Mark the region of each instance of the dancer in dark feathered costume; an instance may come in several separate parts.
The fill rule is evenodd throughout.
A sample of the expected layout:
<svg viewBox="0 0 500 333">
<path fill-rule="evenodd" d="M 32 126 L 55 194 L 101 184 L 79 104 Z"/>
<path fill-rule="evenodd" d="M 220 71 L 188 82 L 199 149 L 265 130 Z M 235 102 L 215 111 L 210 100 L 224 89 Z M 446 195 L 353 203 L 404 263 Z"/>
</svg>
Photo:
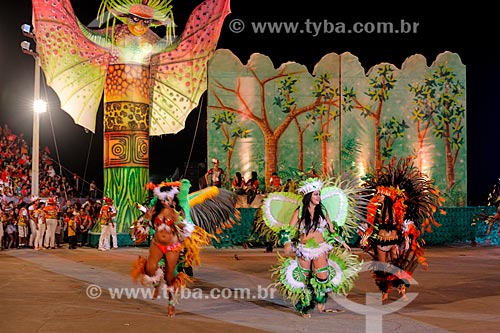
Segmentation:
<svg viewBox="0 0 500 333">
<path fill-rule="evenodd" d="M 375 281 L 382 293 L 382 299 L 387 300 L 390 292 L 393 287 L 397 289 L 403 300 L 406 300 L 406 288 L 409 287 L 413 272 L 420 263 L 425 270 L 427 266 L 423 246 L 424 242 L 423 237 L 424 232 L 431 232 L 433 226 L 439 226 L 434 217 L 435 213 L 444 201 L 433 181 L 417 169 L 411 158 L 398 160 L 394 159 L 380 171 L 366 177 L 364 187 L 374 194 L 368 206 L 367 213 L 367 220 L 359 231 L 361 238 L 360 244 L 361 248 L 372 256 L 375 262 L 373 268 Z"/>
</svg>

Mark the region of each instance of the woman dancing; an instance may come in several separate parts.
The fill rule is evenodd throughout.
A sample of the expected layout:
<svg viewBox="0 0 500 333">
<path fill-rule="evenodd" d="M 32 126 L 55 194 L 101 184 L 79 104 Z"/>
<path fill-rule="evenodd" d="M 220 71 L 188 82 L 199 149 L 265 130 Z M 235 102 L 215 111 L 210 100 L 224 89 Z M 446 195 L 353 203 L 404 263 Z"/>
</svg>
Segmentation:
<svg viewBox="0 0 500 333">
<path fill-rule="evenodd" d="M 348 236 L 350 231 L 356 228 L 352 221 L 346 222 L 349 209 L 350 200 L 340 188 L 333 186 L 323 188 L 323 181 L 317 178 L 310 178 L 303 182 L 298 190 L 302 197 L 286 192 L 276 192 L 269 195 L 264 201 L 263 209 L 266 221 L 271 229 L 278 230 L 284 250 L 286 256 L 295 254 L 295 258 L 288 257 L 284 258 L 278 255 L 279 263 L 273 269 L 273 275 L 275 284 L 280 293 L 291 302 L 295 304 L 295 309 L 305 318 L 310 318 L 313 310 L 317 307 L 319 312 L 335 312 L 339 310 L 326 310 L 326 304 L 329 292 L 346 295 L 353 286 L 353 282 L 361 268 L 361 264 L 356 256 L 351 253 L 350 248 L 340 235 Z M 281 224 L 275 218 L 286 216 L 290 207 L 289 203 L 296 204 L 290 219 L 286 224 Z M 333 216 L 336 226 L 331 222 Z"/>
<path fill-rule="evenodd" d="M 375 270 L 375 280 L 382 293 L 382 301 L 388 300 L 389 292 L 393 284 L 397 283 L 396 287 L 401 295 L 402 300 L 407 300 L 405 283 L 401 280 L 397 279 L 395 280 L 387 279 L 386 272 L 388 269 L 386 263 L 397 263 L 401 250 L 400 248 L 403 241 L 402 233 L 403 229 L 403 220 L 405 208 L 404 202 L 405 194 L 398 188 L 379 186 L 375 195 L 369 203 L 367 220 L 369 227 L 364 227 L 368 230 L 362 234 L 362 239 L 360 244 L 363 249 L 367 249 L 370 243 L 368 237 L 372 237 L 371 242 L 372 250 L 378 266 Z"/>
<path fill-rule="evenodd" d="M 134 225 L 134 236 L 143 241 L 149 232 L 148 227 L 155 228 L 147 259 L 140 256 L 134 264 L 132 275 L 134 281 L 140 280 L 145 285 L 155 287 L 155 299 L 158 295 L 160 284 L 165 281 L 169 301 L 168 306 L 168 316 L 175 317 L 175 305 L 177 301 L 177 293 L 186 286 L 187 282 L 192 282 L 190 275 L 186 274 L 186 269 L 200 264 L 199 254 L 201 247 L 210 244 L 216 229 L 223 227 L 231 227 L 236 220 L 235 196 L 229 191 L 214 187 L 195 192 L 189 196 L 190 182 L 184 179 L 179 182 L 164 182 L 158 186 L 154 186 L 154 197 L 145 212 Z M 204 216 L 202 211 L 206 209 L 212 220 Z"/>
<path fill-rule="evenodd" d="M 395 288 L 403 301 L 407 300 L 406 292 L 412 281 L 412 274 L 418 265 L 422 265 L 425 269 L 427 265 L 423 247 L 425 243 L 423 236 L 424 231 L 430 232 L 433 225 L 438 226 L 434 216 L 444 201 L 433 180 L 426 176 L 415 166 L 411 157 L 404 159 L 393 159 L 378 172 L 367 178 L 363 186 L 375 194 L 368 205 L 366 223 L 359 231 L 361 248 L 372 257 L 374 261 L 372 269 L 375 282 L 381 292 L 382 301 L 388 300 L 391 290 Z"/>
<path fill-rule="evenodd" d="M 180 288 L 186 285 L 187 276 L 183 272 L 177 273 L 176 269 L 185 238 L 189 237 L 194 229 L 194 225 L 185 220 L 182 211 L 177 211 L 173 208 L 174 198 L 179 191 L 177 187 L 171 186 L 163 186 L 155 188 L 154 193 L 157 199 L 155 205 L 146 212 L 143 218 L 144 222 L 152 221 L 155 231 L 152 243 L 149 249 L 149 253 L 145 267 L 146 276 L 144 282 L 149 282 L 155 285 L 155 291 L 158 292 L 159 284 L 163 277 L 166 283 L 169 302 L 168 307 L 168 316 L 175 316 L 175 291 Z"/>
</svg>

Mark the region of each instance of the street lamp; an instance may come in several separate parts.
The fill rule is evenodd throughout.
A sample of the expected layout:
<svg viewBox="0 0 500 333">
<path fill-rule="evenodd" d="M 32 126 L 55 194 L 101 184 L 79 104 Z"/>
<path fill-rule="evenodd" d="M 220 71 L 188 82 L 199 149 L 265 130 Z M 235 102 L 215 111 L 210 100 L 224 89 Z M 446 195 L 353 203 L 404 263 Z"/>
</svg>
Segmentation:
<svg viewBox="0 0 500 333">
<path fill-rule="evenodd" d="M 35 61 L 34 99 L 33 131 L 32 156 L 32 169 L 31 171 L 32 175 L 31 192 L 32 196 L 39 196 L 39 122 L 40 113 L 46 112 L 47 108 L 47 103 L 40 98 L 40 81 L 41 71 L 39 58 L 36 52 L 31 49 L 31 43 L 27 41 L 23 41 L 21 44 L 22 52 L 33 56 Z M 22 33 L 27 37 L 34 39 L 35 36 L 31 26 L 27 24 L 23 24 L 21 27 Z"/>
</svg>

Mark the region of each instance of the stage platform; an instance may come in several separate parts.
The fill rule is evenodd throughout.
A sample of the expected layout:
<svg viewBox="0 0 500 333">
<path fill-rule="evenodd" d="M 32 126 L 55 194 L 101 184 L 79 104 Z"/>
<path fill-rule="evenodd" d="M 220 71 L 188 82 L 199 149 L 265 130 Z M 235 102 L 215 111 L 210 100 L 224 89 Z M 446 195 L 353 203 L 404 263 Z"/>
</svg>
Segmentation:
<svg viewBox="0 0 500 333">
<path fill-rule="evenodd" d="M 177 307 L 177 316 L 171 319 L 166 316 L 167 301 L 163 297 L 153 300 L 147 297 L 118 296 L 118 290 L 144 290 L 133 283 L 130 274 L 132 263 L 139 255 L 147 255 L 147 248 L 126 247 L 103 252 L 92 248 L 62 249 L 39 251 L 20 249 L 0 251 L 0 274 L 2 278 L 0 318 L 2 332 L 135 332 L 239 332 L 386 332 L 399 333 L 416 332 L 500 332 L 500 247 L 486 246 L 471 247 L 459 244 L 451 246 L 429 246 L 426 252 L 429 265 L 426 271 L 417 269 L 414 275 L 416 283 L 407 292 L 411 300 L 402 305 L 394 291 L 386 304 L 373 303 L 372 295 L 380 296 L 368 270 L 362 272 L 348 298 L 328 299 L 327 307 L 344 310 L 338 313 L 313 313 L 310 319 L 301 318 L 278 294 L 272 292 L 269 269 L 277 261 L 277 252 L 265 253 L 263 248 L 244 249 L 240 247 L 225 249 L 205 248 L 202 253 L 202 265 L 194 273 L 195 281 L 188 287 L 194 294 L 181 300 Z M 372 301 L 371 319 L 367 320 L 367 299 Z M 354 252 L 366 261 L 370 259 L 354 247 Z M 242 294 L 243 289 L 251 292 L 246 295 Z M 202 293 L 194 297 L 195 290 Z"/>
</svg>

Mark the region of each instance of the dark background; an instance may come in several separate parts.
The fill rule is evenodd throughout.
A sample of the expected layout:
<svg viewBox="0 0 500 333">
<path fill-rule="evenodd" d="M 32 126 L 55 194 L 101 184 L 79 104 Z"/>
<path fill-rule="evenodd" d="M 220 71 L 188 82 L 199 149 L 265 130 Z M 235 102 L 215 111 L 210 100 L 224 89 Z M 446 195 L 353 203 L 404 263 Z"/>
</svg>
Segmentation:
<svg viewBox="0 0 500 333">
<path fill-rule="evenodd" d="M 365 71 L 380 63 L 391 63 L 400 68 L 405 59 L 415 54 L 422 54 L 430 65 L 441 52 L 450 51 L 459 55 L 467 70 L 467 123 L 468 205 L 485 205 L 488 194 L 500 176 L 498 140 L 499 107 L 496 99 L 499 89 L 499 25 L 494 8 L 473 2 L 462 8 L 456 3 L 436 5 L 436 1 L 410 2 L 401 7 L 401 2 L 395 5 L 386 2 L 367 5 L 357 2 L 342 4 L 336 2 L 318 1 L 295 3 L 288 1 L 257 1 L 233 1 L 217 47 L 230 49 L 245 64 L 252 53 L 261 53 L 270 57 L 276 68 L 285 62 L 292 61 L 306 65 L 312 73 L 315 64 L 325 55 L 332 52 L 339 54 L 349 52 L 358 57 Z M 21 133 L 31 142 L 34 59 L 22 53 L 19 44 L 26 39 L 21 33 L 20 25 L 31 22 L 31 0 L 20 0 L 2 4 L 0 27 L 0 68 L 2 76 L 0 83 L 0 124 L 8 123 L 14 132 Z M 78 174 L 89 182 L 93 179 L 102 187 L 102 110 L 99 111 L 95 134 L 87 133 L 59 108 L 59 102 L 54 92 L 43 84 L 41 93 L 49 98 L 50 113 L 42 116 L 40 128 L 40 147 L 47 146 L 65 169 Z M 178 167 L 180 174 L 204 171 L 206 164 L 206 96 L 204 95 L 199 107 L 191 113 L 186 123 L 186 128 L 177 134 L 150 138 L 150 175 L 158 179 L 172 175 Z M 303 22 L 307 19 L 316 22 L 343 22 L 349 25 L 355 22 L 419 22 L 417 33 L 408 34 L 352 34 L 322 33 L 317 36 L 305 33 L 256 33 L 251 30 L 251 22 Z M 95 18 L 100 0 L 73 0 L 72 4 L 79 19 L 86 25 Z M 174 16 L 181 32 L 189 13 L 202 1 L 186 0 L 173 0 Z M 241 19 L 247 28 L 241 33 L 233 33 L 229 27 L 232 19 Z M 185 169 L 188 162 L 191 168 Z"/>
</svg>

